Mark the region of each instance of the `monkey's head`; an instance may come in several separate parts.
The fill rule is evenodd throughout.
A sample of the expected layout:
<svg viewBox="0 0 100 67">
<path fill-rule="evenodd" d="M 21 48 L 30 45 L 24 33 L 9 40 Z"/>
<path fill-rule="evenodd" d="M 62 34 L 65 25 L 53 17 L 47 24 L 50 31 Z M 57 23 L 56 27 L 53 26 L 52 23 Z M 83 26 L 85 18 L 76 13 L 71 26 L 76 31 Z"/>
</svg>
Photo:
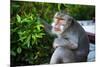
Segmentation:
<svg viewBox="0 0 100 67">
<path fill-rule="evenodd" d="M 61 12 L 57 12 L 54 16 L 53 22 L 52 25 L 52 31 L 53 33 L 58 35 L 64 32 L 65 30 L 66 29 L 71 25 L 72 21 L 72 17 L 71 17 L 65 13 Z"/>
</svg>

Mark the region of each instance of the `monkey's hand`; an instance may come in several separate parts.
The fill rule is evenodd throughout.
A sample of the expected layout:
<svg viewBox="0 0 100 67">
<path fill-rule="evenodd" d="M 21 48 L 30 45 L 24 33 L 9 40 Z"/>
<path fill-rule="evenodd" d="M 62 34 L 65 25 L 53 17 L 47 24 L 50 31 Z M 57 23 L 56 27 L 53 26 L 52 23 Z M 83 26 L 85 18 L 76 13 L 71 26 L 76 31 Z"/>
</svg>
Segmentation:
<svg viewBox="0 0 100 67">
<path fill-rule="evenodd" d="M 51 25 L 47 23 L 48 22 L 43 19 L 39 18 L 37 19 L 41 21 L 40 22 L 44 25 L 44 27 L 47 32 L 50 31 L 51 31 L 52 27 Z"/>
<path fill-rule="evenodd" d="M 57 48 L 58 46 L 57 45 L 59 44 L 53 44 L 53 48 Z"/>
<path fill-rule="evenodd" d="M 65 43 L 64 39 L 60 38 L 56 38 L 54 41 L 53 46 L 53 48 L 61 47 L 66 46 L 64 45 Z"/>
<path fill-rule="evenodd" d="M 78 48 L 78 44 L 75 42 L 71 40 L 70 39 L 70 44 L 67 46 L 71 49 L 77 49 Z"/>
<path fill-rule="evenodd" d="M 76 49 L 78 46 L 78 44 L 71 40 L 68 40 L 67 38 L 67 40 L 63 38 L 56 38 L 54 41 L 53 46 L 54 48 L 61 47 L 66 47 L 70 49 Z"/>
</svg>

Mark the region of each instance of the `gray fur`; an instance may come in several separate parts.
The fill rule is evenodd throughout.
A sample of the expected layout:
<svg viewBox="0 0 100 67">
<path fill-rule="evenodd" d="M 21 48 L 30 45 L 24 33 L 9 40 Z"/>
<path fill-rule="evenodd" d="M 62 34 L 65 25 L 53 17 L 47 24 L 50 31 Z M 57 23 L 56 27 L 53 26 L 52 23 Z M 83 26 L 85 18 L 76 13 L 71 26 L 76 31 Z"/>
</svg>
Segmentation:
<svg viewBox="0 0 100 67">
<path fill-rule="evenodd" d="M 66 20 L 66 24 L 67 23 L 64 27 L 64 33 L 63 31 L 60 35 L 59 33 L 60 37 L 55 38 L 55 39 L 53 43 L 53 47 L 55 48 L 55 50 L 51 58 L 50 63 L 51 64 L 63 63 L 76 62 L 86 62 L 89 51 L 89 41 L 87 35 L 85 31 L 80 25 L 80 24 L 77 23 L 76 20 L 69 16 L 69 15 L 61 13 L 61 17 L 60 15 L 59 11 L 58 13 L 56 13 L 54 17 L 60 17 Z M 50 31 L 51 31 L 52 27 L 52 25 L 50 29 L 50 25 L 44 23 L 44 26 L 47 28 L 45 28 L 47 32 Z M 51 32 L 50 33 L 51 35 Z"/>
</svg>

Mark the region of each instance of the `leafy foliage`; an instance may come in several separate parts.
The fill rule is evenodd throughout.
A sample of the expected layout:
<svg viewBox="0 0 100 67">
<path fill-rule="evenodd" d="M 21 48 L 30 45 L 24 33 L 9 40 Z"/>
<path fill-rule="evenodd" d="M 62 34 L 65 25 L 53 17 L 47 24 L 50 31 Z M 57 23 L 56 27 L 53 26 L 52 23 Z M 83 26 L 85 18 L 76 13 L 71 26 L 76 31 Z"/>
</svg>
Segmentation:
<svg viewBox="0 0 100 67">
<path fill-rule="evenodd" d="M 80 5 L 76 5 L 60 4 L 48 3 L 28 2 L 22 2 L 12 1 L 11 4 L 11 23 L 10 21 L 11 29 L 11 65 L 15 66 L 16 65 L 26 65 L 33 64 L 31 65 L 42 64 L 49 63 L 51 55 L 52 55 L 52 49 L 53 51 L 52 47 L 53 37 L 49 36 L 48 33 L 47 34 L 44 30 L 43 24 L 42 26 L 40 19 L 39 21 L 38 17 L 42 17 L 41 18 L 46 20 L 49 23 L 53 22 L 52 21 L 53 16 L 55 12 L 62 10 L 64 10 L 68 12 L 69 12 L 70 15 L 77 19 L 91 19 L 94 15 L 94 11 L 95 13 L 94 8 L 96 7 L 92 6 L 84 6 L 84 7 Z"/>
</svg>

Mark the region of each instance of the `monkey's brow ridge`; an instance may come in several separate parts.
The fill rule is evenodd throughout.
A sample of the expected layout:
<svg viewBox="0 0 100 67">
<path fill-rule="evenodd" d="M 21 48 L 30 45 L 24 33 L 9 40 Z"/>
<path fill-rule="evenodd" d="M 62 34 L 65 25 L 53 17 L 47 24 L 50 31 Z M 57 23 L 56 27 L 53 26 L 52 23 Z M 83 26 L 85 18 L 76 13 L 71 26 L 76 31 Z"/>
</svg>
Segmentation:
<svg viewBox="0 0 100 67">
<path fill-rule="evenodd" d="M 59 17 L 55 17 L 55 18 L 61 20 L 65 20 L 63 18 Z"/>
</svg>

